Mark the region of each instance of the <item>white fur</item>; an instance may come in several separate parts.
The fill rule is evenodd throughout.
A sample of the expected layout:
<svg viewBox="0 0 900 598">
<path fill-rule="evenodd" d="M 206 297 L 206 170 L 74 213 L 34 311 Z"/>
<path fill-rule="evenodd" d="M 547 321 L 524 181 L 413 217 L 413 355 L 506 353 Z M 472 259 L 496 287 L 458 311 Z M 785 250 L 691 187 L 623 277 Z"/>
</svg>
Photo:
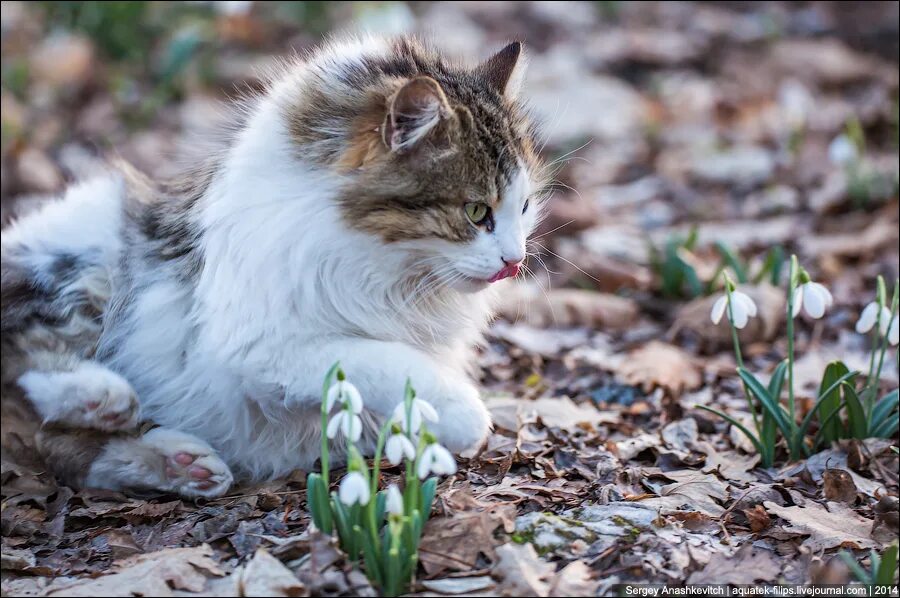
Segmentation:
<svg viewBox="0 0 900 598">
<path fill-rule="evenodd" d="M 385 417 L 403 397 L 404 384 L 409 376 L 420 397 L 434 404 L 442 419 L 433 429 L 450 450 L 458 451 L 484 440 L 491 420 L 467 372 L 473 348 L 489 320 L 494 289 L 483 282 L 510 261 L 524 259 L 524 242 L 533 227 L 537 206 L 521 215 L 531 185 L 525 168 L 504 192 L 494 234 L 481 233 L 469 247 L 434 241 L 388 244 L 349 229 L 340 219 L 334 198 L 342 178 L 304 161 L 288 134 L 284 107 L 312 77 L 322 78 L 338 64 L 357 60 L 365 52 L 387 52 L 382 42 L 363 40 L 338 46 L 326 63 L 299 66 L 271 87 L 268 96 L 254 106 L 247 124 L 234 141 L 221 170 L 199 202 L 197 217 L 202 230 L 203 268 L 195 289 L 164 268 L 141 275 L 128 320 L 104 330 L 99 354 L 110 348 L 108 365 L 128 379 L 137 390 L 145 416 L 161 425 L 190 433 L 210 443 L 239 474 L 254 479 L 282 475 L 296 468 L 311 468 L 318 457 L 320 395 L 323 375 L 337 360 L 360 391 L 371 414 Z M 426 279 L 417 296 L 399 282 L 426 263 L 436 267 L 437 279 Z M 118 226 L 114 218 L 97 218 L 100 208 L 95 206 L 91 215 L 79 212 L 79 223 L 96 217 L 101 238 Z M 122 192 L 109 181 L 96 203 L 116 203 Z M 129 477 L 112 466 L 99 467 L 93 476 L 112 475 Z M 81 239 L 89 233 L 73 231 Z"/>
<path fill-rule="evenodd" d="M 174 492 L 186 498 L 211 498 L 223 495 L 233 481 L 233 476 L 227 465 L 216 455 L 214 449 L 207 443 L 193 436 L 172 429 L 154 428 L 139 438 L 126 438 L 111 440 L 92 465 L 86 477 L 85 484 L 89 487 L 100 487 L 114 490 L 145 489 Z M 181 464 L 176 457 L 180 454 L 189 455 L 192 459 L 191 463 Z M 196 477 L 197 470 L 207 470 L 203 477 Z"/>
<path fill-rule="evenodd" d="M 32 370 L 21 376 L 18 381 L 45 422 L 56 422 L 71 426 L 107 430 L 129 429 L 135 427 L 138 421 L 139 407 L 134 391 L 125 379 L 101 365 L 91 362 L 83 362 L 71 371 L 57 371 L 45 372 Z"/>
</svg>

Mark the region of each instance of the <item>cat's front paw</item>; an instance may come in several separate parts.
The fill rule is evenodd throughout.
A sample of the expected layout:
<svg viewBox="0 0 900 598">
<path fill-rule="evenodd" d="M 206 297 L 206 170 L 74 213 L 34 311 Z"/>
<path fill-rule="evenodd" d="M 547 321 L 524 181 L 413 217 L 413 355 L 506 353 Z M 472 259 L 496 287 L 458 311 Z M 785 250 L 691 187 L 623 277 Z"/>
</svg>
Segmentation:
<svg viewBox="0 0 900 598">
<path fill-rule="evenodd" d="M 140 408 L 134 389 L 122 376 L 98 364 L 86 362 L 70 372 L 46 372 L 32 371 L 23 375 L 18 382 L 41 413 L 44 422 L 55 422 L 66 426 L 107 431 L 129 430 L 135 428 L 139 421 Z"/>
<path fill-rule="evenodd" d="M 164 459 L 164 468 L 157 483 L 158 489 L 174 492 L 185 498 L 213 498 L 223 495 L 228 489 L 233 481 L 232 473 L 226 463 L 217 456 L 213 448 L 198 438 L 181 432 L 164 428 L 156 428 L 146 433 L 141 439 L 144 444 L 154 448 Z"/>
<path fill-rule="evenodd" d="M 469 449 L 477 449 L 483 444 L 492 428 L 490 415 L 476 388 L 470 385 L 465 385 L 456 389 L 449 398 L 436 401 L 434 405 L 439 413 L 440 421 L 434 424 L 429 424 L 429 428 L 434 432 L 440 442 L 453 453 L 460 453 Z"/>
</svg>

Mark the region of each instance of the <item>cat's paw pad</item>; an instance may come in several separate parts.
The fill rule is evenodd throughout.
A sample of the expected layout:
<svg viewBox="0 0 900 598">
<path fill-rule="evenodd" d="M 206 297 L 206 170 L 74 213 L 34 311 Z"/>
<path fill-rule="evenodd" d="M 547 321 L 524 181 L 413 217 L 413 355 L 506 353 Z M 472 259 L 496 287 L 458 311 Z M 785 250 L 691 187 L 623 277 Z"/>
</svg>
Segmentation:
<svg viewBox="0 0 900 598">
<path fill-rule="evenodd" d="M 114 431 L 132 429 L 139 423 L 139 404 L 135 391 L 123 377 L 97 363 L 87 362 L 71 371 L 49 372 L 29 371 L 17 380 L 40 413 L 44 422 L 56 422 L 67 426 Z"/>
<path fill-rule="evenodd" d="M 108 385 L 97 385 L 83 399 L 80 406 L 82 423 L 86 427 L 103 430 L 123 430 L 135 428 L 139 421 L 139 404 L 136 394 L 124 380 L 116 381 L 112 379 Z"/>
<path fill-rule="evenodd" d="M 204 455 L 182 451 L 168 457 L 166 465 L 166 477 L 180 495 L 191 498 L 198 497 L 210 498 L 220 496 L 228 489 L 232 480 L 231 474 L 224 462 L 214 455 L 208 454 Z"/>
<path fill-rule="evenodd" d="M 164 489 L 174 492 L 185 498 L 213 498 L 221 496 L 227 491 L 233 481 L 233 477 L 226 463 L 216 455 L 214 449 L 199 439 L 179 432 L 159 428 L 146 433 L 143 441 L 151 443 L 165 458 L 165 476 Z"/>
</svg>

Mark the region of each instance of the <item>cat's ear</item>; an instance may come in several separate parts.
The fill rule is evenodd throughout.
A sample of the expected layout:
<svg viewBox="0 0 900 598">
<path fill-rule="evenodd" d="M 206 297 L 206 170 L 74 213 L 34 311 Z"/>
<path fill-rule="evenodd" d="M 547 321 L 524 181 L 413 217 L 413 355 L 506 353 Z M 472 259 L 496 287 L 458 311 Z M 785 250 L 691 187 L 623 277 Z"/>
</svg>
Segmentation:
<svg viewBox="0 0 900 598">
<path fill-rule="evenodd" d="M 391 101 L 382 131 L 384 143 L 392 151 L 402 151 L 414 147 L 439 125 L 443 119 L 450 117 L 452 111 L 445 95 L 437 81 L 428 76 L 419 76 L 405 83 L 394 95 Z"/>
<path fill-rule="evenodd" d="M 515 99 L 521 88 L 527 64 L 523 43 L 517 41 L 509 44 L 479 66 L 476 71 L 487 83 L 499 93 L 509 99 Z"/>
</svg>

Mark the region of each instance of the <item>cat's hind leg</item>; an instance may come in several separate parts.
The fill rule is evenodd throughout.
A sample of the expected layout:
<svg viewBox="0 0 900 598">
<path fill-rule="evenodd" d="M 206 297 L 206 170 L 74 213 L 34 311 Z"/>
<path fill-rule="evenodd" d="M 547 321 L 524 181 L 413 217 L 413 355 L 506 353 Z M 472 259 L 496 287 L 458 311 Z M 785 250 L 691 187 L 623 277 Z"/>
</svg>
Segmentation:
<svg viewBox="0 0 900 598">
<path fill-rule="evenodd" d="M 142 435 L 112 434 L 88 430 L 72 430 L 50 427 L 40 431 L 37 439 L 39 452 L 52 471 L 64 482 L 79 487 L 89 487 L 140 493 L 171 492 L 187 499 L 214 498 L 223 495 L 233 483 L 232 473 L 225 462 L 217 456 L 213 448 L 195 436 L 167 428 L 155 428 Z"/>
<path fill-rule="evenodd" d="M 133 430 L 139 422 L 139 404 L 135 393 L 131 386 L 124 378 L 97 362 L 80 360 L 70 356 L 54 356 L 56 365 L 62 369 L 45 370 L 31 369 L 18 378 L 18 383 L 38 413 L 43 424 L 55 424 L 68 427 L 85 428 L 106 431 Z"/>
</svg>

